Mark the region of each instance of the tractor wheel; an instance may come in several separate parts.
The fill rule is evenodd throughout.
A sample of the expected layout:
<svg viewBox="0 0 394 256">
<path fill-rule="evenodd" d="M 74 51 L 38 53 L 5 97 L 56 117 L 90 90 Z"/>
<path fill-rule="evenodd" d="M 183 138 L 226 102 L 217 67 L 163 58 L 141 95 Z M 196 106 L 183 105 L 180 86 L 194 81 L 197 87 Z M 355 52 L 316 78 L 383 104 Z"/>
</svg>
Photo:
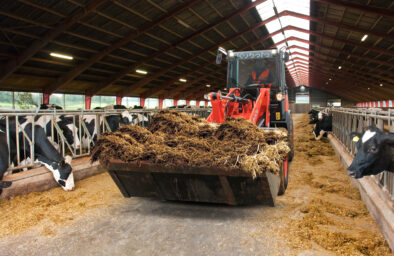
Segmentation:
<svg viewBox="0 0 394 256">
<path fill-rule="evenodd" d="M 280 177 L 280 183 L 279 188 L 278 195 L 283 195 L 285 192 L 287 188 L 288 183 L 289 167 L 289 156 L 287 156 L 285 161 L 283 161 L 280 167 L 279 175 Z"/>
<path fill-rule="evenodd" d="M 294 131 L 293 120 L 290 116 L 290 127 L 288 132 L 289 136 L 289 143 L 290 151 L 288 155 L 289 159 L 289 161 L 293 161 L 292 160 L 294 156 Z"/>
</svg>

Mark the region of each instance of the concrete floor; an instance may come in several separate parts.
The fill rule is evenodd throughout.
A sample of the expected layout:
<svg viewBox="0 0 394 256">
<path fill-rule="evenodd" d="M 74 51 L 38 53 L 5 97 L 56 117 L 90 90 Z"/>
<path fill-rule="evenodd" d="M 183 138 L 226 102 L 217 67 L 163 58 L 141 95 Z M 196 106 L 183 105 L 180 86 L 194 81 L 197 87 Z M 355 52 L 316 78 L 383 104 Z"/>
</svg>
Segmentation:
<svg viewBox="0 0 394 256">
<path fill-rule="evenodd" d="M 286 255 L 287 248 L 283 248 L 279 241 L 271 236 L 277 227 L 275 223 L 275 211 L 280 205 L 274 208 L 267 206 L 232 207 L 217 205 L 170 202 L 164 202 L 153 199 L 131 198 L 121 205 L 107 209 L 98 209 L 92 216 L 82 218 L 70 226 L 64 226 L 54 227 L 57 233 L 55 237 L 40 236 L 37 232 L 30 232 L 17 236 L 0 239 L 0 254 L 5 256 L 12 255 Z"/>
</svg>

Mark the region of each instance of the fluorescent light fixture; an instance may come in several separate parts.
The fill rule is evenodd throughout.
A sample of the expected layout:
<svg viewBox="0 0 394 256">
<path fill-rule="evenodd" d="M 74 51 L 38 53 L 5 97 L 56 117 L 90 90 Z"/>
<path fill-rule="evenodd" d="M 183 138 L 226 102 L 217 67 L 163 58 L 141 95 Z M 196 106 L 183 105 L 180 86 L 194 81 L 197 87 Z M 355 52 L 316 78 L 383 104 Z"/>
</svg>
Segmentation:
<svg viewBox="0 0 394 256">
<path fill-rule="evenodd" d="M 329 78 L 329 82 L 330 81 L 333 79 Z"/>
<path fill-rule="evenodd" d="M 209 88 L 212 86 L 209 84 L 207 84 L 206 87 Z"/>
<path fill-rule="evenodd" d="M 136 72 L 137 73 L 141 74 L 146 75 L 148 72 L 144 70 L 137 69 Z"/>
<path fill-rule="evenodd" d="M 368 89 L 369 90 L 370 90 L 369 86 Z"/>
<path fill-rule="evenodd" d="M 225 90 L 227 90 L 227 88 L 222 89 Z"/>
<path fill-rule="evenodd" d="M 187 80 L 183 78 L 180 78 L 179 81 L 185 83 L 187 82 Z"/>
<path fill-rule="evenodd" d="M 73 60 L 73 57 L 69 55 L 62 54 L 53 52 L 51 52 L 50 55 L 51 56 L 64 59 Z"/>
<path fill-rule="evenodd" d="M 190 25 L 189 25 L 183 21 L 179 19 L 177 19 L 178 23 L 184 26 L 185 27 L 190 29 L 191 28 Z"/>
<path fill-rule="evenodd" d="M 380 87 L 384 86 L 382 85 L 384 84 L 380 83 Z"/>
<path fill-rule="evenodd" d="M 338 66 L 339 71 L 341 68 L 342 70 L 342 66 Z"/>
<path fill-rule="evenodd" d="M 367 39 L 368 35 L 366 34 L 361 38 L 361 42 L 365 41 Z"/>
</svg>

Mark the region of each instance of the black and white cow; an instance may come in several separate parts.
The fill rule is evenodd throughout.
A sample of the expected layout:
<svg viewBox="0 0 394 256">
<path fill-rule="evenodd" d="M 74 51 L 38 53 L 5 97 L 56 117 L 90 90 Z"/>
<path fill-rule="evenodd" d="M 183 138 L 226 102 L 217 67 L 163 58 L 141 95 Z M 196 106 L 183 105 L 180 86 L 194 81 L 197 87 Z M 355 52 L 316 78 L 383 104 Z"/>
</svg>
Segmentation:
<svg viewBox="0 0 394 256">
<path fill-rule="evenodd" d="M 80 142 L 77 130 L 77 123 L 73 121 L 73 116 L 69 115 L 57 115 L 55 121 L 61 130 L 65 138 L 69 145 L 73 146 L 76 148 L 80 148 Z M 39 125 L 43 127 L 49 140 L 51 140 L 52 132 L 51 115 L 47 115 L 43 114 L 44 115 L 39 115 L 34 119 Z M 41 104 L 39 110 L 62 110 L 62 107 L 54 104 Z M 59 143 L 57 130 L 53 128 L 54 137 L 54 142 L 58 144 Z M 77 115 L 74 120 L 78 119 Z M 56 147 L 58 145 L 53 145 Z"/>
<path fill-rule="evenodd" d="M 132 124 L 141 126 L 146 127 L 149 125 L 149 118 L 146 116 L 142 114 L 138 113 L 139 114 L 132 114 L 132 119 L 133 117 Z"/>
<path fill-rule="evenodd" d="M 47 138 L 45 130 L 40 124 L 36 123 L 34 126 L 34 154 L 35 160 L 43 165 L 52 172 L 54 178 L 58 184 L 60 184 L 63 189 L 68 191 L 74 189 L 74 179 L 71 166 L 71 157 L 67 156 L 64 159 Z M 31 153 L 29 144 L 22 131 L 16 134 L 16 117 L 11 117 L 9 120 L 8 126 L 10 137 L 10 152 L 8 152 L 13 163 L 16 164 L 17 149 L 16 144 L 16 135 L 19 139 L 19 151 L 20 161 L 25 160 L 25 157 L 29 157 Z M 32 140 L 33 131 L 33 127 L 32 123 L 33 117 L 25 117 L 19 116 L 18 120 L 23 130 L 29 139 Z M 0 129 L 5 132 L 7 132 L 5 119 L 0 119 Z M 7 169 L 8 167 L 8 157 L 7 152 L 2 150 L 0 153 L 2 159 L 7 159 Z M 7 143 L 4 144 L 0 147 L 7 147 Z"/>
<path fill-rule="evenodd" d="M 311 109 L 308 113 L 310 116 L 310 120 L 309 124 L 313 124 L 317 123 L 318 119 L 318 113 L 321 112 L 313 109 Z"/>
<path fill-rule="evenodd" d="M 2 130 L 0 128 L 0 195 L 1 193 L 3 188 L 7 188 L 7 187 L 11 186 L 12 182 L 8 181 L 2 181 L 4 174 L 8 168 L 8 164 L 9 154 L 8 146 L 6 137 L 6 133 Z"/>
<path fill-rule="evenodd" d="M 111 131 L 115 131 L 119 128 L 121 124 L 124 125 L 132 124 L 133 120 L 132 115 L 128 111 L 126 107 L 122 105 L 115 105 L 109 106 L 104 108 L 105 109 L 120 109 L 125 110 L 118 114 L 112 114 L 104 117 Z M 97 121 L 96 122 L 97 116 L 95 115 L 85 115 L 82 119 L 85 124 L 87 129 L 89 133 L 92 137 L 93 142 L 97 140 L 98 130 L 99 128 L 101 133 L 103 132 L 103 120 L 99 120 L 99 124 L 100 128 L 96 127 Z M 82 136 L 82 140 L 81 142 L 83 148 L 87 148 L 89 143 L 89 139 L 83 128 L 81 132 Z M 103 109 L 99 107 L 94 108 L 97 109 Z"/>
<path fill-rule="evenodd" d="M 385 132 L 373 126 L 368 126 L 363 134 L 355 132 L 350 133 L 352 141 L 356 142 L 357 152 L 352 163 L 349 167 L 348 170 L 352 171 L 350 175 L 357 179 L 365 176 L 378 174 L 384 171 L 394 172 L 394 133 Z"/>
<path fill-rule="evenodd" d="M 313 133 L 315 137 L 316 140 L 320 140 L 323 136 L 326 137 L 327 137 L 327 132 L 332 131 L 332 115 L 328 115 L 324 114 L 321 112 L 320 113 L 319 111 L 317 120 L 314 126 Z"/>
</svg>

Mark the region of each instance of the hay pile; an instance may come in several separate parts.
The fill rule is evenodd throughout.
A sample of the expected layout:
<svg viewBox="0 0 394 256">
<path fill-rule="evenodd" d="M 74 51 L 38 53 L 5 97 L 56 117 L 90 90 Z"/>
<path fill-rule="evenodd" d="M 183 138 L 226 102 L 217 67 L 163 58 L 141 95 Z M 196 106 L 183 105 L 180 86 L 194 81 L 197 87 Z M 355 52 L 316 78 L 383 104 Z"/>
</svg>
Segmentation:
<svg viewBox="0 0 394 256">
<path fill-rule="evenodd" d="M 124 126 L 115 132 L 103 134 L 93 149 L 92 156 L 92 161 L 99 161 L 105 165 L 112 159 L 119 159 L 126 162 L 141 161 L 147 161 L 152 163 L 169 167 L 175 166 L 180 167 L 194 167 L 237 168 L 249 173 L 254 177 L 266 171 L 277 174 L 279 170 L 279 164 L 286 156 L 290 149 L 287 145 L 287 131 L 283 129 L 264 131 L 245 119 L 229 119 L 220 125 L 214 125 L 201 118 L 190 116 L 184 113 L 169 111 L 161 111 L 153 117 L 148 129 L 132 125 Z"/>
</svg>

